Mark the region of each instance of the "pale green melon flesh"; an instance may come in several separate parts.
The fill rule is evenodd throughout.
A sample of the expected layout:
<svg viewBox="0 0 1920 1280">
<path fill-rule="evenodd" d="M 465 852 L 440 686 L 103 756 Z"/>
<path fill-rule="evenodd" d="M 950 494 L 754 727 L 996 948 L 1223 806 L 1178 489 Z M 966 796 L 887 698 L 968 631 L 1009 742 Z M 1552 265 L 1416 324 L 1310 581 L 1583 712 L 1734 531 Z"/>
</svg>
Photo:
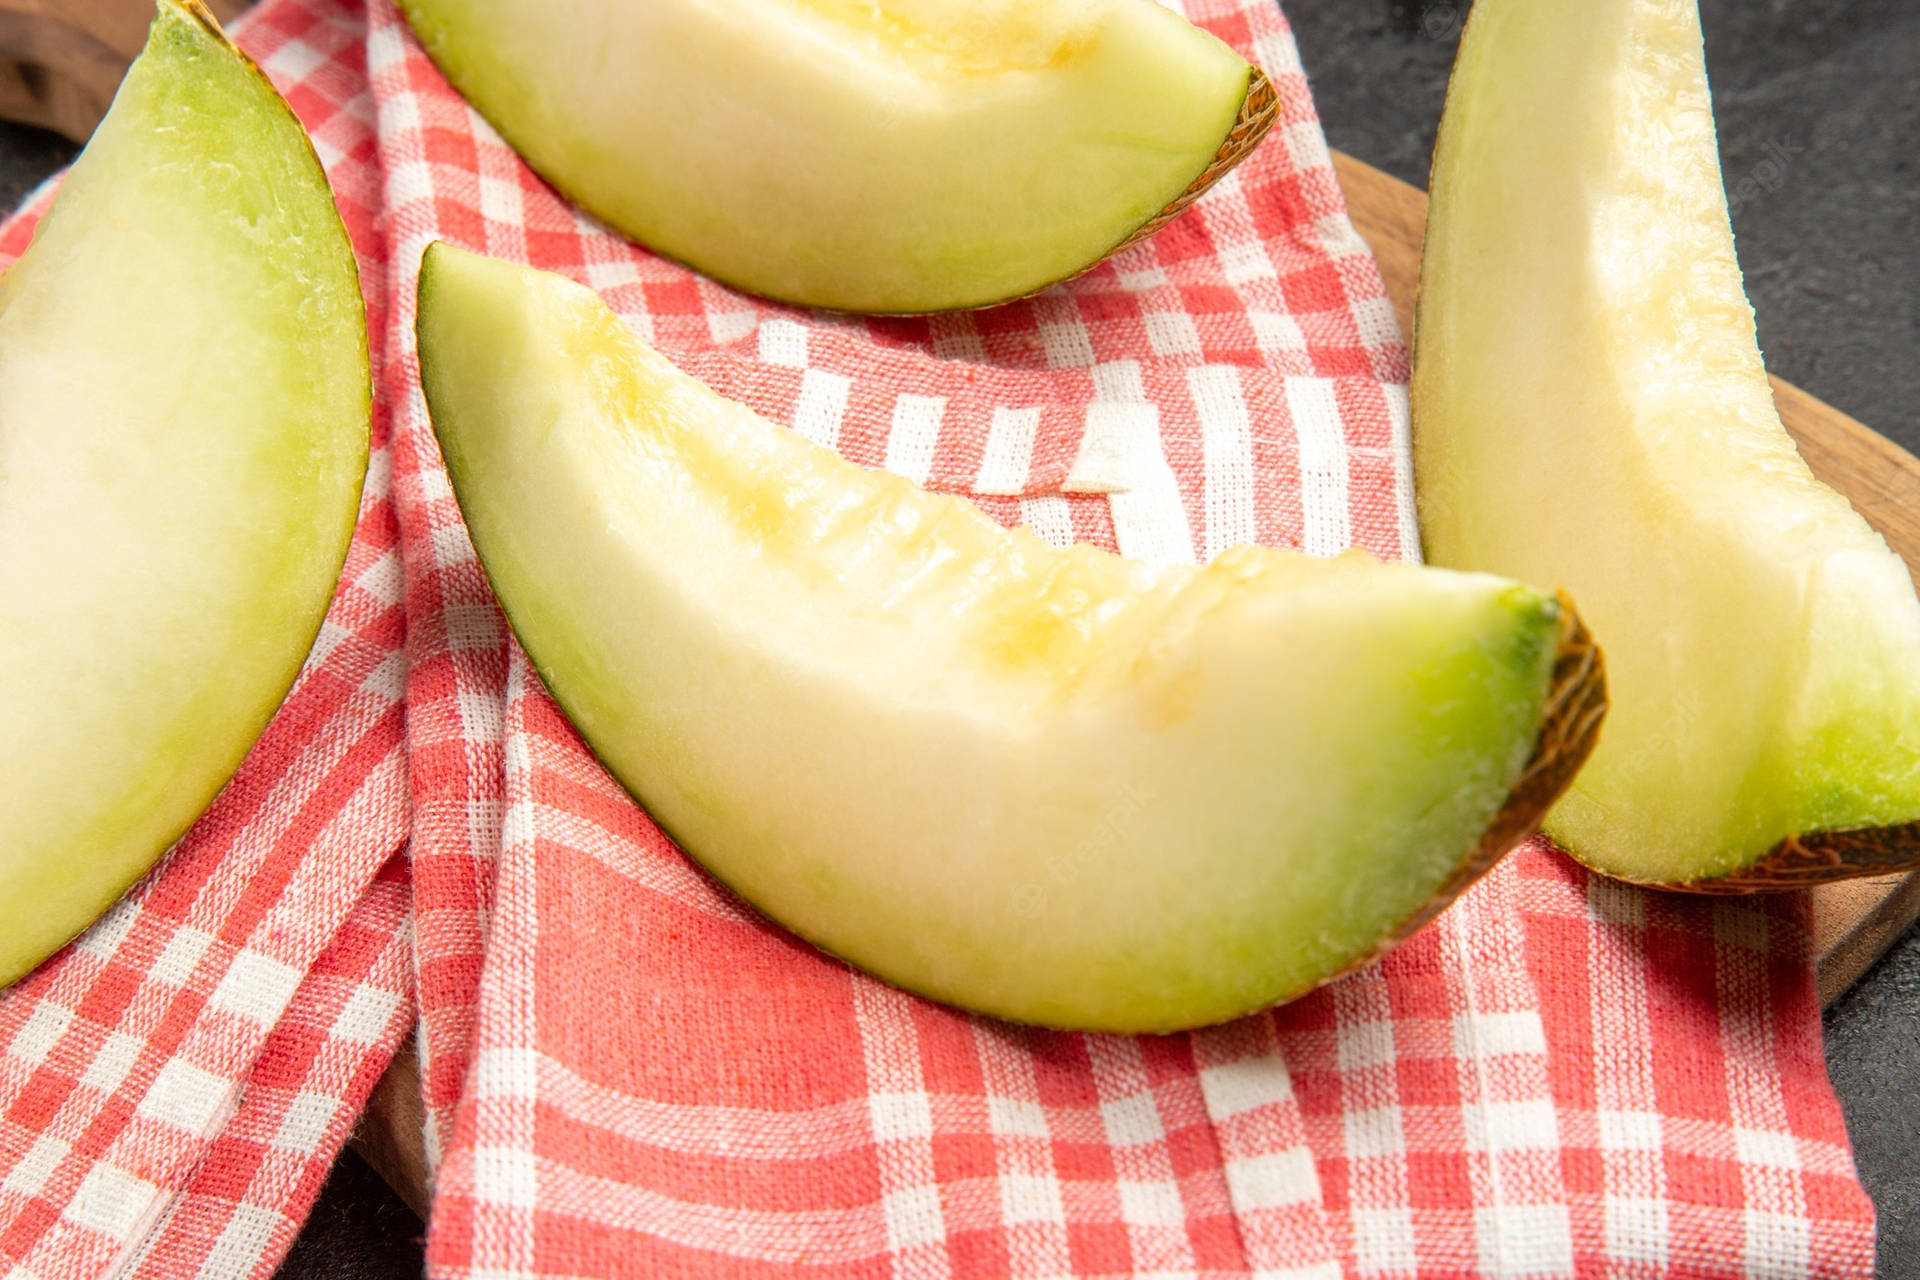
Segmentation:
<svg viewBox="0 0 1920 1280">
<path fill-rule="evenodd" d="M 1033 292 L 1093 264 L 1170 203 L 1207 167 L 1238 115 L 1251 70 L 1230 48 L 1150 0 L 402 0 L 402 7 L 434 62 L 539 172 L 574 200 L 641 243 L 751 292 L 808 305 L 871 312 L 922 312 L 984 305 Z"/>
<path fill-rule="evenodd" d="M 1236 548 L 1207 568 L 1152 569 L 1082 545 L 1063 551 L 887 473 L 864 471 L 716 395 L 643 345 L 586 289 L 436 244 L 423 264 L 419 307 L 423 386 L 461 508 L 497 593 L 543 679 L 606 764 L 707 869 L 799 934 L 900 985 L 966 1007 L 1045 1025 L 1157 1031 L 1221 1020 L 1300 992 L 1386 941 L 1463 863 L 1514 784 L 1540 729 L 1559 622 L 1554 601 L 1501 579 L 1382 564 L 1359 552 L 1328 561 L 1265 548 Z"/>
<path fill-rule="evenodd" d="M 364 316 L 353 259 L 321 170 L 298 123 L 252 65 L 178 4 L 166 3 L 107 117 L 75 167 L 27 253 L 0 280 L 0 985 L 13 981 L 85 927 L 188 827 L 233 772 L 289 688 L 317 631 L 350 538 L 367 457 L 369 388 Z"/>
<path fill-rule="evenodd" d="M 1738 268 L 1719 171 L 1697 12 L 1691 0 L 1480 0 L 1462 42 L 1436 154 L 1416 335 L 1413 418 L 1421 526 L 1430 560 L 1569 589 L 1607 654 L 1612 709 L 1595 755 L 1549 818 L 1547 830 L 1593 867 L 1637 879 L 1681 882 L 1736 872 L 1792 834 L 1904 824 L 1920 817 L 1920 610 L 1905 568 L 1845 500 L 1813 479 L 1775 414 Z"/>
</svg>

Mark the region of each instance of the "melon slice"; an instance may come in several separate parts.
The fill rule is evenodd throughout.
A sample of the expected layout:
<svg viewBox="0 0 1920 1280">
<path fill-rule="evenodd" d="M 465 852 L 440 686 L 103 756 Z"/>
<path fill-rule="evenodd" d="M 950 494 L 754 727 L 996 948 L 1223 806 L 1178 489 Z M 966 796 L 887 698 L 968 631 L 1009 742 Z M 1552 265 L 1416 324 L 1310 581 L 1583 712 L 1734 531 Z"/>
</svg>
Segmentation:
<svg viewBox="0 0 1920 1280">
<path fill-rule="evenodd" d="M 1297 995 L 1420 924 L 1525 833 L 1586 751 L 1601 703 L 1599 670 L 1567 607 L 1505 580 L 1246 546 L 1204 568 L 1150 568 L 1082 545 L 1063 550 L 1001 528 L 969 504 L 851 464 L 715 394 L 643 345 L 585 288 L 436 244 L 422 265 L 419 323 L 423 386 L 458 500 L 500 602 L 547 686 L 606 765 L 710 872 L 803 937 L 901 986 L 972 1009 L 1044 1025 L 1124 1031 L 1167 1030 L 1218 1021 Z"/>
<path fill-rule="evenodd" d="M 1436 153 L 1416 330 L 1413 420 L 1421 528 L 1432 561 L 1570 589 L 1608 651 L 1614 707 L 1595 758 L 1548 820 L 1547 831 L 1592 867 L 1632 880 L 1726 890 L 1798 884 L 1913 865 L 1920 857 L 1920 611 L 1906 567 L 1841 497 L 1813 479 L 1775 413 L 1737 263 L 1719 171 L 1697 10 L 1690 0 L 1479 0 L 1462 41 Z"/>
<path fill-rule="evenodd" d="M 1273 87 L 1229 47 L 1150 0 L 404 0 L 400 7 L 446 76 L 554 186 L 633 239 L 749 292 L 804 305 L 867 312 L 923 312 L 981 306 L 1027 295 L 1084 270 L 1134 237 L 1157 229 L 1250 150 L 1278 113 Z"/>
<path fill-rule="evenodd" d="M 197 5 L 164 0 L 142 53 L 25 254 L 0 280 L 0 986 L 15 980 L 93 921 L 188 827 L 232 774 L 287 692 L 320 626 L 351 536 L 367 460 L 370 393 L 364 315 L 354 260 L 321 169 L 299 124 L 265 79 Z"/>
</svg>

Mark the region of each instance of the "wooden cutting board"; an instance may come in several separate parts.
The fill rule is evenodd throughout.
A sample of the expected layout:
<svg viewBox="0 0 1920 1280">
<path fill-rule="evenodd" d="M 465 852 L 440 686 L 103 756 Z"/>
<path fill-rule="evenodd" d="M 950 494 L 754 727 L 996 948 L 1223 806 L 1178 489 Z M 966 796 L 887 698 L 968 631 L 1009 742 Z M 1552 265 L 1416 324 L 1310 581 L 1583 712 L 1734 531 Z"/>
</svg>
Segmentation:
<svg viewBox="0 0 1920 1280">
<path fill-rule="evenodd" d="M 127 63 L 141 49 L 152 0 L 0 0 L 0 117 L 36 124 L 84 141 L 105 109 Z M 1844 493 L 1906 560 L 1920 584 L 1920 460 L 1838 411 L 1776 378 L 1773 386 L 1782 418 L 1817 476 Z M 1870 967 L 1920 913 L 1920 874 L 1848 882 L 1812 892 L 1820 999 L 1831 1004 Z M 1404 333 L 1409 331 L 1426 205 L 1423 192 L 1337 152 L 1333 163 L 1357 229 L 1374 251 Z M 428 1202 L 417 1061 L 410 1050 L 402 1054 L 379 1085 L 354 1141 L 363 1154 L 424 1218 Z M 249 0 L 206 0 L 223 20 L 244 9 Z"/>
<path fill-rule="evenodd" d="M 0 117 L 50 129 L 84 143 L 109 104 L 128 63 L 143 46 L 154 11 L 152 0 L 0 0 Z M 241 12 L 251 0 L 202 0 L 222 22 Z"/>
</svg>

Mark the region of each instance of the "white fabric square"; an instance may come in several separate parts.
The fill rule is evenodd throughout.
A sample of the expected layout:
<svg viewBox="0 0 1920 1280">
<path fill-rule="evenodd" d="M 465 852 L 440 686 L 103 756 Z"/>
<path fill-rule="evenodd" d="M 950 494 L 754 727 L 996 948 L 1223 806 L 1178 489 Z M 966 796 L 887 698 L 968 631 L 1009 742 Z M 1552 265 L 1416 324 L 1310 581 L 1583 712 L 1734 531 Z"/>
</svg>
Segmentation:
<svg viewBox="0 0 1920 1280">
<path fill-rule="evenodd" d="M 1132 1226 L 1174 1228 L 1184 1226 L 1186 1218 L 1184 1206 L 1177 1187 L 1169 1182 L 1146 1182 L 1122 1180 L 1117 1183 L 1123 1221 Z"/>
<path fill-rule="evenodd" d="M 70 1150 L 70 1143 L 43 1134 L 37 1139 L 0 1184 L 6 1190 L 24 1197 L 30 1197 L 39 1194 L 48 1179 Z"/>
<path fill-rule="evenodd" d="M 588 286 L 598 292 L 604 292 L 619 286 L 636 282 L 640 278 L 637 264 L 631 259 L 622 257 L 612 260 L 596 260 L 585 264 L 585 279 Z"/>
<path fill-rule="evenodd" d="M 1572 1273 L 1573 1251 L 1568 1213 L 1564 1204 L 1500 1205 L 1475 1210 L 1475 1225 L 1481 1267 L 1487 1274 L 1515 1280 L 1525 1277 L 1559 1277 Z"/>
<path fill-rule="evenodd" d="M 161 1195 L 159 1188 L 114 1166 L 102 1163 L 95 1166 L 82 1182 L 61 1216 L 70 1223 L 122 1242 L 128 1241 L 158 1203 Z"/>
<path fill-rule="evenodd" d="M 889 1247 L 896 1251 L 918 1245 L 933 1243 L 945 1238 L 945 1228 L 938 1188 L 928 1185 L 921 1185 L 887 1193 L 883 1198 L 882 1207 L 887 1228 Z"/>
<path fill-rule="evenodd" d="M 708 310 L 707 315 L 710 335 L 716 344 L 727 345 L 738 341 L 753 333 L 758 322 L 756 312 L 741 310 Z"/>
<path fill-rule="evenodd" d="M 1155 353 L 1162 356 L 1199 354 L 1202 350 L 1202 343 L 1193 317 L 1185 312 L 1148 312 L 1142 317 L 1149 344 Z"/>
<path fill-rule="evenodd" d="M 1737 1157 L 1744 1164 L 1765 1166 L 1797 1170 L 1803 1166 L 1797 1141 L 1792 1135 L 1779 1132 L 1736 1127 L 1734 1133 Z"/>
<path fill-rule="evenodd" d="M 1189 393 L 1201 425 L 1205 481 L 1206 553 L 1210 559 L 1230 547 L 1252 543 L 1257 533 L 1254 505 L 1255 477 L 1251 442 L 1252 430 L 1250 417 L 1241 389 L 1238 370 L 1230 366 L 1208 365 L 1188 369 Z"/>
<path fill-rule="evenodd" d="M 516 183 L 483 174 L 478 179 L 479 208 L 483 218 L 502 223 L 517 224 L 523 222 L 524 212 L 520 189 Z"/>
<path fill-rule="evenodd" d="M 1354 1245 L 1357 1268 L 1362 1274 L 1413 1273 L 1418 1266 L 1411 1208 L 1372 1209 L 1356 1207 L 1351 1212 Z"/>
<path fill-rule="evenodd" d="M 490 1205 L 524 1209 L 535 1208 L 537 1193 L 537 1162 L 532 1152 L 509 1147 L 478 1147 L 473 1153 L 473 1175 L 475 1194 L 478 1199 Z"/>
<path fill-rule="evenodd" d="M 1302 549 L 1310 554 L 1328 556 L 1336 554 L 1351 544 L 1351 513 L 1348 496 L 1349 468 L 1344 423 L 1332 382 L 1315 377 L 1296 377 L 1285 380 L 1285 395 L 1296 436 L 1301 490 L 1300 497 L 1303 520 Z"/>
<path fill-rule="evenodd" d="M 1466 1059 L 1529 1054 L 1542 1055 L 1547 1051 L 1544 1030 L 1537 1010 L 1489 1014 L 1468 1013 L 1455 1017 L 1453 1025 L 1453 1051 L 1458 1058 Z"/>
<path fill-rule="evenodd" d="M 303 1091 L 290 1101 L 272 1141 L 272 1145 L 281 1149 L 300 1152 L 311 1152 L 317 1149 L 338 1109 L 338 1099 L 311 1091 Z"/>
<path fill-rule="evenodd" d="M 1801 1217 L 1748 1210 L 1743 1216 L 1745 1258 L 1742 1274 L 1746 1280 L 1798 1280 L 1809 1273 L 1811 1248 L 1811 1226 Z"/>
<path fill-rule="evenodd" d="M 851 387 L 851 380 L 845 376 L 810 367 L 802 373 L 801 384 L 794 408 L 793 429 L 813 443 L 831 449 L 836 445 Z"/>
<path fill-rule="evenodd" d="M 1663 1145 L 1663 1121 L 1659 1114 L 1650 1112 L 1603 1110 L 1597 1113 L 1600 1146 L 1604 1150 L 1633 1150 L 1659 1152 Z"/>
<path fill-rule="evenodd" d="M 327 61 L 327 56 L 302 40 L 294 39 L 285 42 L 265 60 L 263 67 L 277 78 L 286 81 L 297 81 L 304 78 Z"/>
<path fill-rule="evenodd" d="M 1229 1160 L 1225 1170 L 1230 1195 L 1235 1208 L 1242 1213 L 1319 1201 L 1320 1191 L 1317 1175 L 1310 1152 L 1301 1146 L 1261 1156 Z"/>
<path fill-rule="evenodd" d="M 767 364 L 791 367 L 805 367 L 808 362 L 808 338 L 806 328 L 793 320 L 777 317 L 765 320 L 760 325 L 757 337 L 759 359 Z"/>
<path fill-rule="evenodd" d="M 1285 1104 L 1293 1100 L 1290 1075 L 1284 1061 L 1277 1055 L 1250 1057 L 1205 1068 L 1200 1077 L 1208 1109 L 1213 1119 L 1217 1122 L 1266 1106 Z"/>
<path fill-rule="evenodd" d="M 1050 1175 L 1008 1174 L 1000 1178 L 1003 1210 L 1008 1225 L 1024 1222 L 1065 1223 L 1065 1215 L 1059 1183 Z"/>
<path fill-rule="evenodd" d="M 1043 350 L 1050 368 L 1081 368 L 1093 365 L 1096 358 L 1087 329 L 1078 321 L 1058 322 L 1043 322 L 1037 326 Z"/>
<path fill-rule="evenodd" d="M 1074 540 L 1070 507 L 1065 498 L 1058 495 L 1042 495 L 1024 499 L 1020 501 L 1021 522 L 1045 542 L 1056 547 L 1070 546 Z"/>
<path fill-rule="evenodd" d="M 131 930 L 140 912 L 139 904 L 131 899 L 121 899 L 72 944 L 77 950 L 103 960 L 111 959 L 121 942 Z"/>
<path fill-rule="evenodd" d="M 139 1056 L 143 1043 L 139 1038 L 120 1032 L 115 1032 L 108 1035 L 100 1047 L 93 1055 L 81 1077 L 81 1084 L 104 1093 L 111 1093 L 117 1090 L 124 1081 Z"/>
<path fill-rule="evenodd" d="M 921 485 L 925 484 L 931 471 L 947 401 L 945 397 L 902 394 L 897 398 L 886 445 L 885 469 Z"/>
<path fill-rule="evenodd" d="M 1770 938 L 1770 918 L 1765 913 L 1750 907 L 1723 901 L 1714 903 L 1714 932 L 1717 941 L 1761 953 L 1767 952 Z"/>
<path fill-rule="evenodd" d="M 1346 1112 L 1342 1118 L 1346 1154 L 1355 1159 L 1402 1156 L 1407 1151 L 1402 1117 L 1398 1107 L 1388 1107 Z"/>
<path fill-rule="evenodd" d="M 355 990 L 334 1020 L 330 1032 L 332 1038 L 364 1044 L 372 1044 L 379 1040 L 401 1003 L 401 997 L 393 991 L 361 983 Z"/>
<path fill-rule="evenodd" d="M 1161 451 L 1158 408 L 1152 404 L 1139 403 L 1094 402 L 1085 409 L 1085 426 L 1078 453 L 1062 486 L 1069 492 L 1124 492 L 1143 483 L 1152 469 L 1166 470 L 1167 464 Z"/>
<path fill-rule="evenodd" d="M 211 1007 L 267 1025 L 275 1024 L 302 978 L 302 972 L 289 965 L 251 950 L 240 951 L 208 1000 Z"/>
<path fill-rule="evenodd" d="M 998 1096 L 988 1096 L 988 1109 L 990 1128 L 996 1134 L 1047 1139 L 1049 1131 L 1045 1110 L 1035 1102 Z"/>
<path fill-rule="evenodd" d="M 1496 1152 L 1551 1148 L 1557 1145 L 1557 1117 L 1550 1100 L 1542 1098 L 1488 1103 L 1466 1109 L 1467 1141 L 1471 1149 Z"/>
<path fill-rule="evenodd" d="M 1370 249 L 1346 216 L 1334 214 L 1316 219 L 1314 223 L 1315 236 L 1329 257 L 1335 260 L 1352 259 L 1371 260 Z"/>
<path fill-rule="evenodd" d="M 998 408 L 994 410 L 975 484 L 975 491 L 982 494 L 1011 495 L 1018 493 L 1026 486 L 1042 412 L 1037 406 L 1017 409 Z"/>
<path fill-rule="evenodd" d="M 1225 279 L 1231 284 L 1242 284 L 1253 280 L 1275 278 L 1277 274 L 1270 255 L 1259 241 L 1248 241 L 1223 248 L 1218 255 Z"/>
<path fill-rule="evenodd" d="M 471 543 L 464 525 L 443 525 L 432 528 L 429 535 L 434 565 L 443 568 L 465 563 L 475 558 Z"/>
<path fill-rule="evenodd" d="M 162 1067 L 139 1104 L 137 1113 L 196 1135 L 207 1135 L 223 1121 L 238 1093 L 239 1085 L 209 1072 L 182 1058 L 173 1058 Z"/>
<path fill-rule="evenodd" d="M 1100 1109 L 1103 1125 L 1109 1141 L 1116 1146 L 1128 1146 L 1157 1142 L 1163 1139 L 1165 1132 L 1156 1101 L 1151 1091 L 1143 1090 L 1126 1096 L 1101 1102 Z"/>
<path fill-rule="evenodd" d="M 1646 892 L 1636 886 L 1616 882 L 1603 877 L 1589 877 L 1587 896 L 1587 904 L 1591 917 L 1598 922 L 1632 928 L 1644 927 Z"/>
<path fill-rule="evenodd" d="M 923 1092 L 874 1093 L 868 1100 L 874 1137 L 881 1142 L 931 1138 L 934 1131 L 929 1096 Z"/>
<path fill-rule="evenodd" d="M 392 606 L 400 603 L 404 594 L 404 578 L 403 567 L 397 551 L 391 549 L 384 552 L 355 578 L 355 585 L 383 605 Z"/>
<path fill-rule="evenodd" d="M 183 926 L 174 931 L 149 971 L 153 978 L 177 987 L 187 982 L 199 961 L 213 941 L 213 936 L 205 931 L 188 926 Z"/>
<path fill-rule="evenodd" d="M 1297 321 L 1290 314 L 1252 311 L 1247 315 L 1258 346 L 1265 354 L 1303 351 L 1306 345 L 1305 337 Z"/>
<path fill-rule="evenodd" d="M 8 1055 L 19 1063 L 37 1066 L 50 1054 L 71 1024 L 74 1016 L 71 1011 L 50 1001 L 41 1001 L 36 1005 L 15 1034 L 8 1048 Z"/>
<path fill-rule="evenodd" d="M 1606 1196 L 1603 1203 L 1603 1233 L 1606 1252 L 1614 1260 L 1664 1267 L 1667 1262 L 1669 1233 L 1666 1201 L 1650 1197 Z"/>
<path fill-rule="evenodd" d="M 1397 345 L 1402 341 L 1396 316 L 1389 298 L 1383 296 L 1354 300 L 1352 307 L 1360 339 L 1363 344 L 1370 347 L 1383 347 Z"/>
<path fill-rule="evenodd" d="M 1304 120 L 1276 127 L 1274 131 L 1283 138 L 1294 167 L 1304 174 L 1331 166 L 1331 158 L 1323 131 L 1317 120 Z"/>
<path fill-rule="evenodd" d="M 498 608 L 491 604 L 460 603 L 448 605 L 443 614 L 447 644 L 450 649 L 488 651 L 497 649 L 504 641 Z M 488 699 L 489 719 L 498 721 L 497 700 Z"/>
<path fill-rule="evenodd" d="M 1370 1020 L 1341 1024 L 1336 1030 L 1336 1057 L 1339 1068 L 1344 1071 L 1353 1071 L 1390 1064 L 1396 1060 L 1393 1023 L 1388 1020 Z"/>
</svg>

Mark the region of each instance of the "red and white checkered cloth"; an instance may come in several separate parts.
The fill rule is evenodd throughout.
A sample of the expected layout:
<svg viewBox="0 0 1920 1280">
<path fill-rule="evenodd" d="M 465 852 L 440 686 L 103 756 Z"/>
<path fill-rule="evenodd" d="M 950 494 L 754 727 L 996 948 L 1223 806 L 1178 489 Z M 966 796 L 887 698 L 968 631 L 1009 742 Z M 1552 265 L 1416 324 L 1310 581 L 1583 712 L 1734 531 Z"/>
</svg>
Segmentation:
<svg viewBox="0 0 1920 1280">
<path fill-rule="evenodd" d="M 363 260 L 378 383 L 375 468 L 345 588 L 305 679 L 236 784 L 158 874 L 82 942 L 0 1001 L 0 1260 L 35 1276 L 262 1275 L 274 1266 L 411 1009 L 399 958 L 414 943 L 430 1152 L 440 1165 L 428 1260 L 434 1275 L 1247 1273 L 1304 1276 L 1857 1276 L 1871 1270 L 1873 1221 L 1823 1069 L 1802 899 L 1687 901 L 1598 881 L 1536 841 L 1388 959 L 1278 1012 L 1192 1035 L 1128 1039 L 1042 1032 L 971 1018 L 868 981 L 768 925 L 691 867 L 586 753 L 509 637 L 459 520 L 417 388 L 412 322 L 419 251 L 435 237 L 580 278 L 687 369 L 856 460 L 973 497 L 999 519 L 1157 559 L 1195 559 L 1242 541 L 1415 553 L 1406 457 L 1405 355 L 1373 263 L 1348 223 L 1289 34 L 1266 0 L 1186 0 L 1189 14 L 1262 64 L 1280 89 L 1283 120 L 1260 151 L 1175 225 L 1074 284 L 993 312 L 925 320 L 827 319 L 755 302 L 637 249 L 566 206 L 447 88 L 386 0 L 265 0 L 242 34 L 315 134 Z M 402 914 L 408 871 L 386 859 L 410 831 L 412 916 Z"/>
</svg>

